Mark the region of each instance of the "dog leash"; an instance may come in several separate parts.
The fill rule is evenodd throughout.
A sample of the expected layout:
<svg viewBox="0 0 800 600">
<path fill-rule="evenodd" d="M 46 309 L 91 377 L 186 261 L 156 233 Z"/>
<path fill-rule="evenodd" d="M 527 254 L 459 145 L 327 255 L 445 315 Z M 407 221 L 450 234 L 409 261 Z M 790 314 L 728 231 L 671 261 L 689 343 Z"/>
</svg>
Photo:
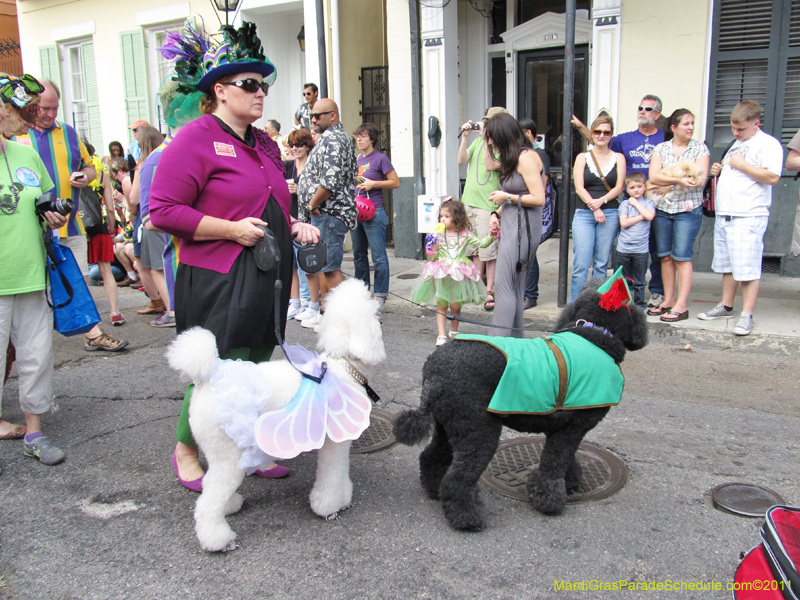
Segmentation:
<svg viewBox="0 0 800 600">
<path fill-rule="evenodd" d="M 282 281 L 277 277 L 274 286 L 275 290 L 274 307 L 275 333 L 279 344 L 284 354 L 287 361 L 294 368 L 304 377 L 319 384 L 322 380 L 327 370 L 327 363 L 323 361 L 321 367 L 319 376 L 312 375 L 303 371 L 294 364 L 291 360 L 289 352 L 285 342 L 282 337 L 280 331 L 281 306 L 280 299 L 282 288 Z"/>
</svg>

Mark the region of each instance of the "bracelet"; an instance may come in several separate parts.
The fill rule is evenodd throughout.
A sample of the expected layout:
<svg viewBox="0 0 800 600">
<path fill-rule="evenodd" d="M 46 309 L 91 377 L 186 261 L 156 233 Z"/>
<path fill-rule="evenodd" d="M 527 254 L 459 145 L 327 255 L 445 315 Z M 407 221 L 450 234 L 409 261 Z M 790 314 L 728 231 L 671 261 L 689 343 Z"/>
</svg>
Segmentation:
<svg viewBox="0 0 800 600">
<path fill-rule="evenodd" d="M 290 228 L 294 226 L 297 223 L 303 223 L 305 222 L 297 219 L 293 219 L 290 224 Z"/>
<path fill-rule="evenodd" d="M 501 218 L 499 214 L 495 211 L 492 211 L 490 214 L 491 217 L 492 215 L 498 218 L 499 221 Z"/>
<path fill-rule="evenodd" d="M 507 202 L 511 202 L 511 196 L 512 198 L 511 194 L 507 193 Z"/>
</svg>

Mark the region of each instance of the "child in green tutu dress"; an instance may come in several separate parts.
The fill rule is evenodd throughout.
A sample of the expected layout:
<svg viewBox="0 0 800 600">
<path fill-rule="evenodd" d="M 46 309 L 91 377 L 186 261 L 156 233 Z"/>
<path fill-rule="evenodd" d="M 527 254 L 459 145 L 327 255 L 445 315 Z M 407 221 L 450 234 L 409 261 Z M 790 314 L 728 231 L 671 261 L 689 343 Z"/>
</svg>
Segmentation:
<svg viewBox="0 0 800 600">
<path fill-rule="evenodd" d="M 439 212 L 439 222 L 434 233 L 426 235 L 426 252 L 430 258 L 422 269 L 422 278 L 414 288 L 412 294 L 413 301 L 426 304 L 436 303 L 438 336 L 436 346 L 443 345 L 446 341 L 446 317 L 448 305 L 454 317 L 461 315 L 461 305 L 465 303 L 482 304 L 486 297 L 486 290 L 480 272 L 466 256 L 467 247 L 471 245 L 481 248 L 487 247 L 496 239 L 490 235 L 480 239 L 472 235 L 464 207 L 459 201 L 449 200 L 442 203 Z M 453 320 L 451 326 L 450 336 L 453 337 L 458 331 L 459 321 Z"/>
</svg>

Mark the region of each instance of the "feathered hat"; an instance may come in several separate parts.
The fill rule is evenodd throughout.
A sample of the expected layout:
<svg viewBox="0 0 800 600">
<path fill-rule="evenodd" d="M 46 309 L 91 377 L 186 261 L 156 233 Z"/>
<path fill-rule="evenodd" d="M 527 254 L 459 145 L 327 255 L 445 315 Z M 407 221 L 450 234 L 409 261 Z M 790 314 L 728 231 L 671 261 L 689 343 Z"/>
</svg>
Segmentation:
<svg viewBox="0 0 800 600">
<path fill-rule="evenodd" d="M 620 266 L 616 271 L 613 276 L 597 289 L 597 293 L 601 296 L 599 306 L 605 310 L 610 311 L 616 311 L 622 306 L 629 306 L 633 300 L 630 290 L 625 279 L 622 275 L 622 267 Z"/>
<path fill-rule="evenodd" d="M 225 76 L 245 72 L 253 72 L 261 74 L 268 85 L 273 85 L 277 74 L 275 66 L 263 53 L 260 39 L 256 36 L 256 25 L 251 22 L 243 22 L 241 27 L 237 29 L 229 25 L 222 26 L 216 37 L 221 37 L 221 41 L 217 42 L 200 30 L 190 26 L 168 34 L 166 43 L 161 49 L 162 55 L 168 60 L 175 60 L 175 75 L 173 79 L 179 83 L 181 92 L 189 94 L 197 90 L 206 93 L 210 91 L 214 82 Z"/>
</svg>

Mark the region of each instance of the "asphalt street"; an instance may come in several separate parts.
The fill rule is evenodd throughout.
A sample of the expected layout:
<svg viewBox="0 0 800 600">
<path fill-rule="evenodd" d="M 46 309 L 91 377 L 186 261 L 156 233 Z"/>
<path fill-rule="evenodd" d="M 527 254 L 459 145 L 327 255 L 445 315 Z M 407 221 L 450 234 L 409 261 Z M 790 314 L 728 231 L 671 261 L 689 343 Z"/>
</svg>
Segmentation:
<svg viewBox="0 0 800 600">
<path fill-rule="evenodd" d="M 562 516 L 546 517 L 483 486 L 481 493 L 490 519 L 482 533 L 462 533 L 448 527 L 438 503 L 426 498 L 419 484 L 417 458 L 422 448 L 396 445 L 383 451 L 351 456 L 354 506 L 329 523 L 312 514 L 307 499 L 313 483 L 316 457 L 307 454 L 286 463 L 293 471 L 287 480 L 246 479 L 240 491 L 245 497 L 243 511 L 229 518 L 242 547 L 227 555 L 202 552 L 192 531 L 195 494 L 179 486 L 169 462 L 184 385 L 165 363 L 164 351 L 175 330 L 154 329 L 132 309 L 145 305 L 141 293 L 125 289 L 121 305 L 130 322 L 109 332 L 130 339 L 130 350 L 116 354 L 85 353 L 79 338 L 56 337 L 55 391 L 61 410 L 44 418 L 45 433 L 68 454 L 65 463 L 50 468 L 23 456 L 21 441 L 0 441 L 0 599 L 275 599 L 426 598 L 437 599 L 618 598 L 622 591 L 603 591 L 602 586 L 617 583 L 683 588 L 639 591 L 637 598 L 726 598 L 740 554 L 756 545 L 761 521 L 721 512 L 711 505 L 710 490 L 723 482 L 738 481 L 770 487 L 792 505 L 800 504 L 798 340 L 771 336 L 751 345 L 733 344 L 729 335 L 652 325 L 650 346 L 628 356 L 622 367 L 627 377 L 623 402 L 586 438 L 624 458 L 630 474 L 624 489 L 604 500 L 568 505 Z M 422 364 L 435 345 L 435 318 L 421 310 L 391 297 L 383 328 L 388 358 L 370 381 L 382 399 L 378 406 L 393 413 L 418 405 Z M 15 374 L 4 388 L 3 418 L 20 422 Z M 316 335 L 291 322 L 286 340 L 313 348 Z M 533 311 L 526 325 L 534 337 L 553 324 Z M 487 320 L 489 314 L 474 309 L 467 316 Z M 462 331 L 483 332 L 479 326 L 463 325 Z M 601 590 L 580 591 L 581 581 Z"/>
</svg>

